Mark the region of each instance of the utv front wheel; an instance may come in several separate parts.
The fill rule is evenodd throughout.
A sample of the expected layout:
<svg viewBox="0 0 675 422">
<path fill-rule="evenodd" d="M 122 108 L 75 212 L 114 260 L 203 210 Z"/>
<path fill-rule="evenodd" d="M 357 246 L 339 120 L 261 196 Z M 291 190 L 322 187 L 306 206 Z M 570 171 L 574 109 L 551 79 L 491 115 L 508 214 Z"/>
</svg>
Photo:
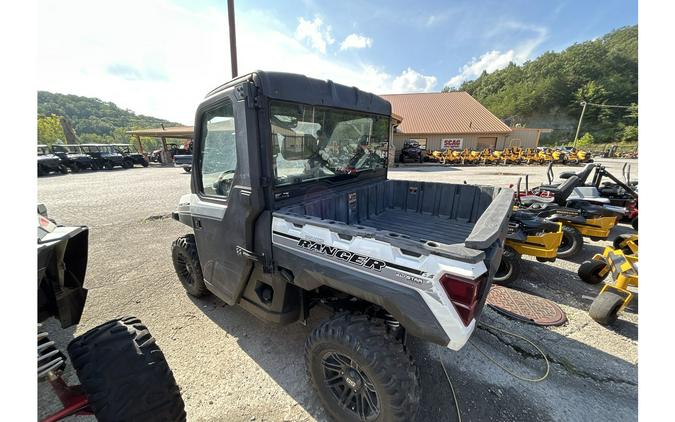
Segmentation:
<svg viewBox="0 0 675 422">
<path fill-rule="evenodd" d="M 92 410 L 99 421 L 186 421 L 186 415 L 179 388 L 161 350 L 146 327 L 136 317 L 126 317 L 105 323 L 74 339 L 68 346 L 68 353 L 87 397 Z"/>
<path fill-rule="evenodd" d="M 514 250 L 510 247 L 506 246 L 504 250 L 500 264 L 493 279 L 494 283 L 504 286 L 510 285 L 520 277 L 522 260 L 521 256 Z"/>
<path fill-rule="evenodd" d="M 414 421 L 419 401 L 419 380 L 417 368 L 402 344 L 387 328 L 382 321 L 371 319 L 364 315 L 355 315 L 344 313 L 337 315 L 326 321 L 312 332 L 305 344 L 305 359 L 309 377 L 327 412 L 337 421 Z"/>
<path fill-rule="evenodd" d="M 205 285 L 200 264 L 194 235 L 189 234 L 179 238 L 172 243 L 172 259 L 176 273 L 183 286 L 190 295 L 197 297 L 201 297 L 207 295 L 208 291 Z"/>
<path fill-rule="evenodd" d="M 583 238 L 577 229 L 571 226 L 563 225 L 562 230 L 562 239 L 557 251 L 557 258 L 567 259 L 576 255 L 583 247 Z"/>
</svg>

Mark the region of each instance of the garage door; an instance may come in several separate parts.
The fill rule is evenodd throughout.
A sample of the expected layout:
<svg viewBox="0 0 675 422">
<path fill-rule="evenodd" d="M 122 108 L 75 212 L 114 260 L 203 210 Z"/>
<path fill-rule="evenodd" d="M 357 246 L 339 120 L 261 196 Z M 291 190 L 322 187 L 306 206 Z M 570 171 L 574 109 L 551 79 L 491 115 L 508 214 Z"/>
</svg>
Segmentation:
<svg viewBox="0 0 675 422">
<path fill-rule="evenodd" d="M 480 149 L 490 148 L 491 149 L 495 149 L 497 140 L 497 137 L 479 137 L 477 143 L 477 148 Z"/>
</svg>

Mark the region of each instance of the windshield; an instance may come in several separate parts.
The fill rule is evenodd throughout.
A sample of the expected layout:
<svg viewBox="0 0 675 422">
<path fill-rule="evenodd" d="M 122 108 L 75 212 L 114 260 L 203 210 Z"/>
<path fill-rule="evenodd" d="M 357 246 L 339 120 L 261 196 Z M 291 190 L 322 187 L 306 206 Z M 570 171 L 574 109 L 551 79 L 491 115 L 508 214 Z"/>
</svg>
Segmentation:
<svg viewBox="0 0 675 422">
<path fill-rule="evenodd" d="M 348 175 L 386 167 L 389 137 L 389 118 L 365 113 L 279 102 L 272 102 L 270 117 L 275 168 L 275 185 L 285 185 L 342 175 Z"/>
</svg>

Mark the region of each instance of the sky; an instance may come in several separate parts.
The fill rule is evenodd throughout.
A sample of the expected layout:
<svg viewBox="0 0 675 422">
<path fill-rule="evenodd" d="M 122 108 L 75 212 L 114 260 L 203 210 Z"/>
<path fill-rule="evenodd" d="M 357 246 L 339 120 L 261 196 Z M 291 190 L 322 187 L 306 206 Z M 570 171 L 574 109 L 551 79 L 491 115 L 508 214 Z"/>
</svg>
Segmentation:
<svg viewBox="0 0 675 422">
<path fill-rule="evenodd" d="M 239 73 L 243 74 L 257 69 L 299 73 L 348 85 L 379 94 L 440 91 L 444 86 L 458 87 L 463 82 L 504 67 L 510 62 L 521 64 L 547 51 L 559 51 L 575 43 L 597 38 L 614 29 L 637 23 L 637 0 L 569 0 L 379 1 L 347 0 L 330 2 L 309 0 L 235 0 L 236 29 Z M 191 125 L 196 108 L 207 92 L 231 78 L 226 0 L 115 0 L 38 0 L 38 89 L 100 98 L 135 112 Z"/>
</svg>

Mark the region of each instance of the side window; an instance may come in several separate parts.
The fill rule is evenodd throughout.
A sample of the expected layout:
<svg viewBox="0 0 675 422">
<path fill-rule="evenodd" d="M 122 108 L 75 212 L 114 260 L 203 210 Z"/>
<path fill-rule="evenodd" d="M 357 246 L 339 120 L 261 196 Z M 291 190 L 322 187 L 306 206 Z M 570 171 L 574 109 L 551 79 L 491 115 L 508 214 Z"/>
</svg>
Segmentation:
<svg viewBox="0 0 675 422">
<path fill-rule="evenodd" d="M 204 113 L 202 120 L 201 141 L 201 178 L 204 195 L 228 198 L 237 164 L 234 115 L 231 101 L 228 99 L 216 108 Z"/>
</svg>

